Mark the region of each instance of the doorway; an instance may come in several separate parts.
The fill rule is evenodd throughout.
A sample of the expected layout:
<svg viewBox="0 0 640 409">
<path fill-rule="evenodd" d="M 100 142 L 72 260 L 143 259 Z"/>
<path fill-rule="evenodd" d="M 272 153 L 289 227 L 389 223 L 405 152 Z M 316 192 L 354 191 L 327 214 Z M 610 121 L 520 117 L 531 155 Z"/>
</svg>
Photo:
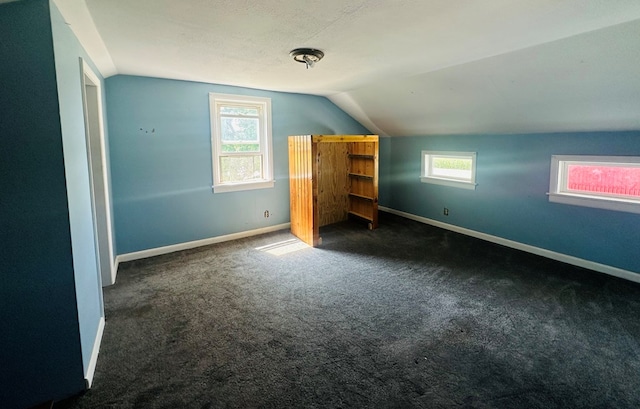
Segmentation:
<svg viewBox="0 0 640 409">
<path fill-rule="evenodd" d="M 114 255 L 111 216 L 111 212 L 105 144 L 103 126 L 102 103 L 102 93 L 101 84 L 98 78 L 87 64 L 82 60 L 82 88 L 85 122 L 87 152 L 89 169 L 90 188 L 93 218 L 94 230 L 96 241 L 95 245 L 98 258 L 98 268 L 103 286 L 111 285 L 115 283 Z"/>
</svg>

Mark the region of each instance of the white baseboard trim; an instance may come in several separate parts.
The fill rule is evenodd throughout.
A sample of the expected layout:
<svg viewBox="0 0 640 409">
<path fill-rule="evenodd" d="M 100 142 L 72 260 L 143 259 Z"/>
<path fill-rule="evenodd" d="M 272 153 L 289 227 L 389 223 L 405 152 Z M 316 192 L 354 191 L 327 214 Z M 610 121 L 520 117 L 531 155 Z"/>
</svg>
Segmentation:
<svg viewBox="0 0 640 409">
<path fill-rule="evenodd" d="M 113 270 L 115 273 L 113 277 L 112 283 L 108 285 L 116 284 L 115 283 L 115 281 L 117 276 L 117 272 L 119 267 L 120 261 L 120 259 L 116 256 L 113 263 Z"/>
<path fill-rule="evenodd" d="M 117 270 L 119 263 L 116 256 L 114 259 L 111 264 L 111 269 L 110 280 L 111 281 L 107 282 L 102 281 L 102 288 L 107 287 L 112 285 L 115 284 L 116 277 L 117 273 Z"/>
<path fill-rule="evenodd" d="M 127 262 L 170 253 L 199 247 L 253 236 L 290 228 L 290 222 L 277 225 L 235 233 L 199 240 L 187 242 L 140 251 L 118 255 L 116 258 L 116 268 L 122 262 Z"/>
<path fill-rule="evenodd" d="M 86 389 L 91 388 L 92 383 L 97 363 L 98 356 L 105 326 L 105 318 L 101 316 L 99 323 L 93 348 L 91 356 L 87 370 L 85 374 L 85 379 Z"/>
<path fill-rule="evenodd" d="M 564 254 L 499 237 L 431 219 L 382 206 L 377 209 L 426 224 L 452 231 L 494 243 L 541 256 L 551 259 L 602 273 L 635 282 L 640 283 L 640 274 L 630 271 Z"/>
</svg>

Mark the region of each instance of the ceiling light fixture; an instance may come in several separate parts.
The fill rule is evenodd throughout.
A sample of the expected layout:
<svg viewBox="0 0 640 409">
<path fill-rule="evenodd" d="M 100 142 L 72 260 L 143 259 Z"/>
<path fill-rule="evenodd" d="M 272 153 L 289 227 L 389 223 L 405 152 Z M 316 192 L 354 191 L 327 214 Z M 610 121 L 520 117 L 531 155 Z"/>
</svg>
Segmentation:
<svg viewBox="0 0 640 409">
<path fill-rule="evenodd" d="M 298 48 L 291 51 L 290 55 L 295 61 L 306 64 L 306 68 L 313 68 L 315 64 L 323 58 L 324 54 L 321 50 L 309 48 Z"/>
</svg>

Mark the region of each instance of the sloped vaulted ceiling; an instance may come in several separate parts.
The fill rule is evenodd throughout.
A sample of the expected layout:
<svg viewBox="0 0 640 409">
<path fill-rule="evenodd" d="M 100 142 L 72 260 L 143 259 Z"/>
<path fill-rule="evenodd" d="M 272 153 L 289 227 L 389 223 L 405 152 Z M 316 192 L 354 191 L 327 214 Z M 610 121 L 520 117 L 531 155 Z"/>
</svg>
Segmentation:
<svg viewBox="0 0 640 409">
<path fill-rule="evenodd" d="M 243 0 L 54 0 L 71 26 L 104 75 L 125 74 L 191 80 L 272 90 L 325 95 L 375 133 L 393 136 L 462 133 L 508 133 L 640 129 L 640 2 L 636 0 L 405 0 L 281 0 L 264 2 Z M 289 58 L 289 51 L 298 47 L 321 48 L 327 56 L 311 70 Z"/>
</svg>

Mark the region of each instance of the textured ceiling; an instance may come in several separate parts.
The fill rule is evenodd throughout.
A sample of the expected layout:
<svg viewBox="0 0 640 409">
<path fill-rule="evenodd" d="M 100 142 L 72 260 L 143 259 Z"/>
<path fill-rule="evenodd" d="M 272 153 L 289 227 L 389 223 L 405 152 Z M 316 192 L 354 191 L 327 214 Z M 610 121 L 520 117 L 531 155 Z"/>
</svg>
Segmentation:
<svg viewBox="0 0 640 409">
<path fill-rule="evenodd" d="M 540 132 L 575 130 L 640 129 L 640 89 L 640 0 L 456 0 L 351 0 L 276 0 L 267 2 L 242 0 L 54 0 L 104 76 L 127 74 L 191 80 L 272 90 L 325 95 L 375 133 L 397 136 L 443 133 Z M 287 53 L 298 46 L 323 49 L 326 57 L 311 70 L 292 60 Z"/>
</svg>

